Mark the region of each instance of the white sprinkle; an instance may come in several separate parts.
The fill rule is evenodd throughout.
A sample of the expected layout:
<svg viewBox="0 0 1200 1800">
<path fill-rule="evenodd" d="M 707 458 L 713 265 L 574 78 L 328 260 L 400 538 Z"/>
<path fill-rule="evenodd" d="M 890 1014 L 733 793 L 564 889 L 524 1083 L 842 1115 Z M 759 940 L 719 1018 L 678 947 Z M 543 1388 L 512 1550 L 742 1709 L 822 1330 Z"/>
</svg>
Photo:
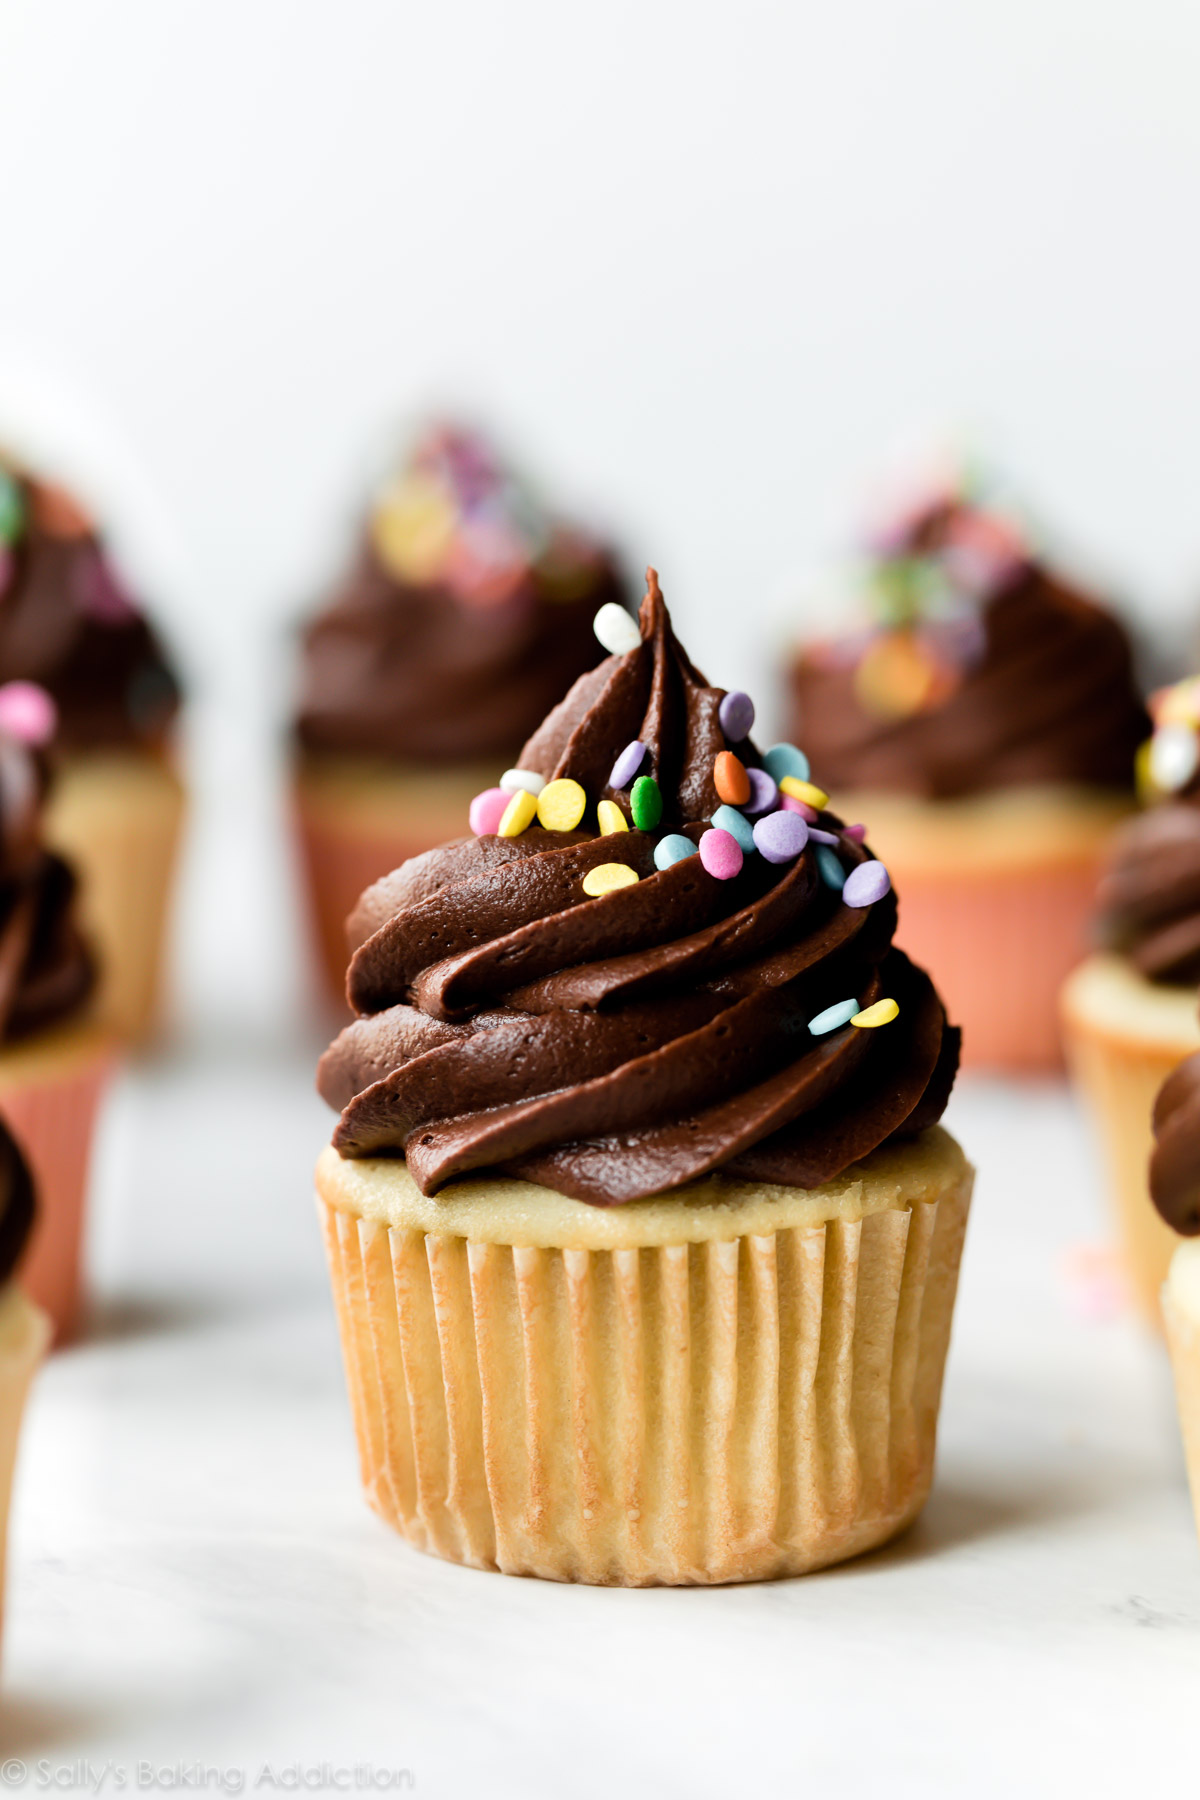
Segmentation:
<svg viewBox="0 0 1200 1800">
<path fill-rule="evenodd" d="M 1195 773 L 1200 759 L 1200 741 L 1192 728 L 1182 723 L 1168 723 L 1156 730 L 1152 738 L 1149 759 L 1150 775 L 1155 787 L 1162 792 L 1177 792 L 1187 784 Z"/>
<path fill-rule="evenodd" d="M 534 771 L 517 768 L 512 768 L 505 771 L 499 780 L 499 787 L 508 792 L 515 792 L 523 789 L 537 798 L 546 784 L 546 778 Z"/>
<path fill-rule="evenodd" d="M 593 628 L 596 636 L 604 648 L 612 654 L 621 655 L 638 648 L 642 640 L 638 623 L 619 603 L 610 601 L 601 607 L 595 616 Z"/>
</svg>

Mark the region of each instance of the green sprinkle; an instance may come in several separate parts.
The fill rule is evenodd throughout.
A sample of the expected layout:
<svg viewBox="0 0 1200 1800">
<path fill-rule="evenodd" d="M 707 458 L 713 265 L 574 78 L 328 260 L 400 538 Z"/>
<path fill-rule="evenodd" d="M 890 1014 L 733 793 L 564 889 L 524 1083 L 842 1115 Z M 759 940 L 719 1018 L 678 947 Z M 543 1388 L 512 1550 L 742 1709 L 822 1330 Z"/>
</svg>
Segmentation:
<svg viewBox="0 0 1200 1800">
<path fill-rule="evenodd" d="M 20 491 L 16 483 L 7 473 L 0 469 L 0 545 L 13 545 L 19 538 L 24 521 L 24 511 Z"/>
<path fill-rule="evenodd" d="M 634 782 L 630 796 L 630 805 L 635 828 L 648 831 L 655 829 L 661 820 L 663 809 L 662 796 L 656 780 L 649 776 L 641 776 Z"/>
</svg>

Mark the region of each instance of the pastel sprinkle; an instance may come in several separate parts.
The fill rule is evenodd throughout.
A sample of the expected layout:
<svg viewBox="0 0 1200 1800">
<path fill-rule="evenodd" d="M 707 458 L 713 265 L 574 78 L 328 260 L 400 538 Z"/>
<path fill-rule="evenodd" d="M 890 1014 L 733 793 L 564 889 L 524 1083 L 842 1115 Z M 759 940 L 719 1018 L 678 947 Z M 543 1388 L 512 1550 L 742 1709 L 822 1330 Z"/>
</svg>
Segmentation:
<svg viewBox="0 0 1200 1800">
<path fill-rule="evenodd" d="M 582 785 L 570 778 L 560 778 L 549 782 L 541 791 L 536 800 L 537 816 L 544 827 L 553 831 L 572 831 L 579 825 L 587 805 L 587 797 Z"/>
<path fill-rule="evenodd" d="M 809 828 L 806 821 L 783 809 L 756 821 L 753 827 L 754 842 L 765 860 L 773 864 L 780 864 L 792 861 L 803 851 L 809 835 Z"/>
<path fill-rule="evenodd" d="M 613 655 L 622 655 L 638 648 L 642 642 L 639 624 L 619 603 L 610 601 L 599 609 L 593 622 L 594 633 L 603 647 Z"/>
<path fill-rule="evenodd" d="M 861 843 L 865 840 L 867 829 L 866 824 L 856 823 L 843 827 L 842 835 L 852 841 Z"/>
<path fill-rule="evenodd" d="M 640 878 L 632 868 L 622 863 L 605 863 L 590 869 L 584 877 L 582 884 L 585 893 L 591 897 L 597 897 L 637 883 Z"/>
<path fill-rule="evenodd" d="M 754 829 L 746 818 L 731 805 L 725 804 L 716 809 L 710 821 L 714 827 L 726 831 L 735 838 L 744 854 L 752 854 L 755 849 Z"/>
<path fill-rule="evenodd" d="M 539 801 L 525 789 L 521 789 L 511 795 L 497 827 L 498 835 L 505 837 L 517 837 L 531 825 L 539 810 Z"/>
<path fill-rule="evenodd" d="M 778 783 L 782 792 L 819 810 L 824 808 L 827 804 L 829 796 L 826 792 L 805 779 L 788 775 L 784 775 Z"/>
<path fill-rule="evenodd" d="M 816 848 L 815 853 L 819 874 L 827 887 L 838 892 L 843 890 L 846 877 L 839 859 L 832 849 L 822 845 Z"/>
<path fill-rule="evenodd" d="M 753 702 L 745 692 L 735 690 L 726 693 L 719 704 L 718 716 L 722 731 L 730 742 L 742 742 L 749 734 L 755 721 L 755 710 Z"/>
<path fill-rule="evenodd" d="M 500 788 L 510 793 L 523 789 L 537 797 L 546 785 L 546 778 L 535 771 L 518 768 L 507 769 L 502 775 L 499 784 Z"/>
<path fill-rule="evenodd" d="M 605 836 L 628 831 L 628 823 L 620 806 L 610 800 L 605 799 L 598 802 L 597 811 L 600 834 Z"/>
<path fill-rule="evenodd" d="M 477 836 L 496 834 L 511 798 L 510 793 L 498 786 L 481 792 L 472 799 L 469 809 L 469 829 Z"/>
<path fill-rule="evenodd" d="M 617 790 L 624 790 L 631 784 L 647 754 L 647 747 L 643 742 L 635 740 L 625 747 L 614 763 L 609 780 L 609 786 Z"/>
<path fill-rule="evenodd" d="M 634 783 L 629 797 L 634 826 L 640 830 L 654 830 L 661 820 L 663 809 L 662 796 L 657 782 L 653 777 L 641 776 Z"/>
<path fill-rule="evenodd" d="M 789 794 L 779 793 L 779 805 L 785 810 L 796 813 L 811 824 L 815 823 L 819 815 L 817 809 Z"/>
<path fill-rule="evenodd" d="M 877 860 L 870 860 L 855 867 L 846 878 L 843 889 L 843 901 L 851 907 L 865 907 L 883 898 L 889 891 L 891 886 L 889 873 L 883 863 Z"/>
<path fill-rule="evenodd" d="M 1150 741 L 1148 757 L 1150 774 L 1155 787 L 1164 792 L 1175 792 L 1183 788 L 1193 777 L 1200 762 L 1200 742 L 1193 728 L 1185 724 L 1167 723 L 1158 727 Z"/>
<path fill-rule="evenodd" d="M 701 860 L 707 872 L 717 879 L 725 880 L 734 878 L 741 870 L 743 865 L 743 855 L 739 844 L 732 834 L 718 827 L 704 833 L 700 840 L 699 849 Z"/>
<path fill-rule="evenodd" d="M 802 751 L 790 743 L 780 743 L 770 748 L 763 757 L 763 763 L 770 775 L 779 783 L 784 776 L 791 776 L 801 780 L 808 780 L 810 773 L 809 761 Z"/>
<path fill-rule="evenodd" d="M 751 797 L 751 787 L 746 769 L 739 759 L 730 751 L 723 751 L 715 758 L 713 776 L 717 794 L 722 801 L 737 806 L 744 805 Z"/>
<path fill-rule="evenodd" d="M 692 840 L 681 834 L 673 833 L 665 835 L 656 845 L 653 854 L 653 858 L 656 868 L 661 871 L 698 853 L 697 846 Z"/>
<path fill-rule="evenodd" d="M 810 826 L 809 836 L 815 843 L 827 845 L 836 848 L 839 842 L 838 835 Z"/>
<path fill-rule="evenodd" d="M 808 1022 L 809 1032 L 814 1036 L 825 1035 L 850 1022 L 859 1011 L 859 1004 L 857 999 L 850 998 L 831 1005 Z"/>
<path fill-rule="evenodd" d="M 860 1028 L 876 1028 L 892 1021 L 898 1016 L 899 1008 L 897 1002 L 891 998 L 885 998 L 857 1013 L 850 1020 L 850 1025 Z"/>
<path fill-rule="evenodd" d="M 14 680 L 0 685 L 0 730 L 28 745 L 38 747 L 45 745 L 53 738 L 58 724 L 58 707 L 49 692 L 37 683 L 24 680 Z"/>
<path fill-rule="evenodd" d="M 750 785 L 750 797 L 743 809 L 752 816 L 775 809 L 779 803 L 779 792 L 776 782 L 764 769 L 754 768 L 747 768 L 746 772 Z"/>
</svg>

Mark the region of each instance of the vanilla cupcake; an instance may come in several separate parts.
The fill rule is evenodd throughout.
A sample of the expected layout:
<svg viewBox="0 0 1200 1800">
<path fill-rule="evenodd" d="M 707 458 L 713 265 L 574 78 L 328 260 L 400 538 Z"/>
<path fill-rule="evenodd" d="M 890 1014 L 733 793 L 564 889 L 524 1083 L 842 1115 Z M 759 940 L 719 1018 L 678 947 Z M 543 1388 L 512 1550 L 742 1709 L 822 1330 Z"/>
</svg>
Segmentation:
<svg viewBox="0 0 1200 1800">
<path fill-rule="evenodd" d="M 1150 1202 L 1146 1176 L 1154 1098 L 1169 1072 L 1200 1046 L 1195 997 L 1200 973 L 1200 681 L 1193 678 L 1151 696 L 1155 730 L 1138 758 L 1146 810 L 1126 823 L 1116 835 L 1096 895 L 1092 938 L 1102 946 L 1073 972 L 1062 993 L 1063 1019 L 1073 1071 L 1091 1111 L 1105 1151 L 1128 1273 L 1140 1308 L 1157 1323 L 1161 1289 L 1174 1248 L 1172 1235 Z"/>
<path fill-rule="evenodd" d="M 331 601 L 305 630 L 294 778 L 295 818 L 320 967 L 331 997 L 344 1010 L 347 915 L 364 887 L 406 859 L 432 847 L 467 818 L 471 799 L 513 761 L 521 744 L 571 682 L 599 659 L 590 621 L 600 604 L 627 600 L 611 555 L 585 533 L 551 518 L 500 464 L 480 438 L 441 427 L 423 437 L 371 509 L 356 559 Z"/>
<path fill-rule="evenodd" d="M 910 496 L 877 527 L 861 583 L 872 623 L 857 635 L 804 645 L 790 670 L 794 729 L 849 816 L 865 816 L 904 897 L 898 941 L 930 969 L 964 1029 L 967 1062 L 1012 1069 L 1053 1068 L 1062 1061 L 1057 1006 L 1062 980 L 1086 949 L 1086 929 L 1101 857 L 1115 825 L 1133 806 L 1134 755 L 1148 728 L 1125 631 L 1111 614 L 1043 564 L 1007 513 L 969 495 L 961 481 L 942 479 Z"/>
<path fill-rule="evenodd" d="M 608 611 L 596 623 L 613 655 L 579 681 L 524 747 L 499 826 L 413 859 L 365 892 L 352 918 L 348 991 L 358 1016 L 324 1055 L 318 1085 L 341 1116 L 316 1177 L 367 1497 L 387 1522 L 420 1548 L 482 1568 L 602 1584 L 715 1583 L 803 1573 L 879 1545 L 915 1518 L 931 1485 L 939 1398 L 973 1173 L 939 1124 L 958 1063 L 958 1039 L 928 978 L 891 945 L 897 912 L 886 870 L 830 810 L 793 746 L 758 755 L 748 697 L 709 686 L 678 645 L 651 570 L 639 628 Z"/>
<path fill-rule="evenodd" d="M 149 1036 L 158 1020 L 166 924 L 184 802 L 173 737 L 180 692 L 163 647 L 131 596 L 96 528 L 75 497 L 0 458 L 0 682 L 29 681 L 48 691 L 57 706 L 56 777 L 45 820 L 46 839 L 82 872 L 85 925 L 99 952 L 103 975 L 98 1007 L 126 1038 Z"/>
<path fill-rule="evenodd" d="M 17 1278 L 35 1216 L 34 1194 L 29 1169 L 9 1131 L 0 1122 L 0 1620 L 3 1614 L 8 1517 L 19 1432 L 30 1384 L 47 1348 L 52 1326 L 44 1313 L 28 1299 Z"/>
</svg>

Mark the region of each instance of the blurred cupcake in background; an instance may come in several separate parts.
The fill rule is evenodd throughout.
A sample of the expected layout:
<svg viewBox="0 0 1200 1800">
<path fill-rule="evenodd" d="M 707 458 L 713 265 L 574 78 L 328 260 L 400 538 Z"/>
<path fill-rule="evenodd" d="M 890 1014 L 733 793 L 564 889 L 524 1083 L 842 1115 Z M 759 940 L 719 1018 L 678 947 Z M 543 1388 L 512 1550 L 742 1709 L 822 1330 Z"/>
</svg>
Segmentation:
<svg viewBox="0 0 1200 1800">
<path fill-rule="evenodd" d="M 1136 1300 L 1148 1318 L 1158 1321 L 1160 1292 L 1174 1248 L 1173 1236 L 1150 1202 L 1146 1174 L 1155 1096 L 1168 1074 L 1200 1047 L 1195 1001 L 1200 969 L 1200 679 L 1193 678 L 1157 692 L 1150 701 L 1155 730 L 1138 755 L 1139 784 L 1147 809 L 1120 827 L 1096 893 L 1093 940 L 1102 946 L 1068 978 L 1061 1003 L 1071 1065 L 1094 1117 L 1107 1160 L 1127 1269 Z"/>
<path fill-rule="evenodd" d="M 1129 639 L 1115 616 L 1044 565 L 1013 518 L 954 470 L 943 469 L 890 505 L 872 532 L 859 584 L 870 622 L 856 633 L 804 644 L 790 667 L 791 728 L 848 817 L 864 816 L 904 898 L 897 941 L 930 969 L 964 1030 L 964 1061 L 1014 1070 L 1052 1068 L 1062 1063 L 1056 999 L 1064 977 L 1086 948 L 1086 932 L 1101 856 L 1116 824 L 1134 803 L 1134 754 L 1150 727 L 1137 688 Z"/>
<path fill-rule="evenodd" d="M 78 921 L 77 884 L 72 868 L 43 842 L 43 814 L 49 775 L 44 750 L 54 731 L 55 708 L 47 692 L 31 683 L 0 685 L 0 1115 L 11 1129 L 33 1170 L 40 1207 L 22 1269 L 22 1286 L 50 1316 L 60 1341 L 77 1327 L 81 1297 L 81 1244 L 92 1135 L 98 1103 L 114 1062 L 115 1038 L 110 1024 L 99 1015 L 96 964 Z"/>
<path fill-rule="evenodd" d="M 597 608 L 611 601 L 627 607 L 629 595 L 609 551 L 587 534 L 548 515 L 478 436 L 441 425 L 421 437 L 404 467 L 390 478 L 370 511 L 355 560 L 330 601 L 305 630 L 301 695 L 296 723 L 295 813 L 321 969 L 339 1006 L 344 1007 L 345 919 L 364 887 L 402 862 L 466 829 L 471 798 L 491 786 L 561 694 L 603 654 L 591 630 Z"/>
<path fill-rule="evenodd" d="M 70 859 L 82 875 L 85 925 L 99 952 L 103 975 L 99 1006 L 125 1036 L 138 1039 L 151 1033 L 158 1015 L 166 921 L 185 796 L 175 762 L 173 732 L 180 699 L 179 688 L 160 641 L 125 587 L 94 524 L 73 495 L 0 458 L 0 681 L 33 681 L 50 694 L 57 708 L 56 775 L 45 818 L 46 840 Z"/>
<path fill-rule="evenodd" d="M 1200 1526 L 1200 1051 L 1194 1051 L 1167 1079 L 1155 1100 L 1153 1115 L 1154 1146 L 1149 1168 L 1149 1187 L 1156 1213 L 1168 1235 L 1172 1250 L 1162 1293 L 1162 1311 L 1173 1368 L 1189 1478 L 1197 1521 Z"/>
<path fill-rule="evenodd" d="M 21 1259 L 26 1249 L 35 1216 L 34 1193 L 29 1168 L 10 1132 L 0 1122 L 0 1620 L 3 1614 L 8 1517 L 19 1432 L 28 1392 L 52 1333 L 48 1316 L 27 1297 L 19 1280 Z"/>
</svg>

